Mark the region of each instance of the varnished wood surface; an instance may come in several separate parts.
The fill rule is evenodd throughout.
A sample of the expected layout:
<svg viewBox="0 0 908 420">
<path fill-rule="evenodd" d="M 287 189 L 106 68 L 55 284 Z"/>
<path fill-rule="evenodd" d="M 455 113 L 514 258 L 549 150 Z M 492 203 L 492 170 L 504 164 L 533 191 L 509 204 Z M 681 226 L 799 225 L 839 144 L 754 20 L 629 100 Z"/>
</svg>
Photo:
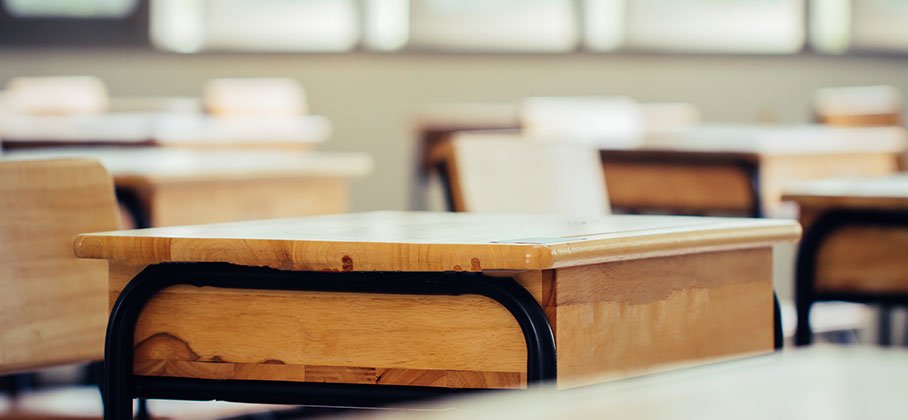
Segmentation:
<svg viewBox="0 0 908 420">
<path fill-rule="evenodd" d="M 902 418 L 908 407 L 902 390 L 908 387 L 908 354 L 902 350 L 884 350 L 851 346 L 846 348 L 814 348 L 667 372 L 568 391 L 543 388 L 526 392 L 477 395 L 415 406 L 418 410 L 373 411 L 354 418 L 448 420 L 468 418 L 482 420 L 517 418 L 531 420 L 608 418 L 650 420 L 700 419 L 705 420 L 784 418 L 814 420 L 838 419 L 849 420 Z"/>
<path fill-rule="evenodd" d="M 395 270 L 416 271 L 462 270 L 466 271 L 544 269 L 619 260 L 651 255 L 665 255 L 699 249 L 731 249 L 798 239 L 799 226 L 792 221 L 650 216 L 565 217 L 561 216 L 378 212 L 355 214 L 138 230 L 80 235 L 75 244 L 75 253 L 82 258 L 103 258 L 135 264 L 148 264 L 169 261 L 223 261 L 246 265 L 266 265 L 283 269 L 367 271 Z"/>
<path fill-rule="evenodd" d="M 690 362 L 719 357 L 771 351 L 773 338 L 772 317 L 772 252 L 769 246 L 755 249 L 701 253 L 580 266 L 555 270 L 553 298 L 555 331 L 558 350 L 559 385 L 570 386 L 601 381 L 602 375 L 629 375 L 683 361 Z"/>
<path fill-rule="evenodd" d="M 23 162 L 0 161 L 0 284 L 0 373 L 51 365 L 101 359 L 103 352 L 103 341 L 106 322 L 106 264 L 98 261 L 78 260 L 72 255 L 71 242 L 78 233 L 115 228 L 118 223 L 112 183 L 106 171 L 95 162 L 84 160 L 54 160 Z"/>
<path fill-rule="evenodd" d="M 381 294 L 240 290 L 176 287 L 159 294 L 145 307 L 136 331 L 135 371 L 142 375 L 224 379 L 269 380 L 447 387 L 517 388 L 526 386 L 526 349 L 520 327 L 498 302 L 479 296 L 410 296 Z M 517 279 L 543 307 L 557 337 L 559 385 L 570 386 L 597 381 L 600 375 L 630 375 L 673 363 L 772 351 L 772 296 L 771 249 L 765 248 L 687 254 L 517 274 Z M 112 264 L 111 302 L 140 267 Z"/>
</svg>

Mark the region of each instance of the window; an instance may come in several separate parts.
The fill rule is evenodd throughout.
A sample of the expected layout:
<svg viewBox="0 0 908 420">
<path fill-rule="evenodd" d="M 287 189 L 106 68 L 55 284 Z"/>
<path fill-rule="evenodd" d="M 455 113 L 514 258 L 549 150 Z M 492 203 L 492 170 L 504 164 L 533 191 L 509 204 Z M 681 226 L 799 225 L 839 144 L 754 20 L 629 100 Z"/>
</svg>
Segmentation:
<svg viewBox="0 0 908 420">
<path fill-rule="evenodd" d="M 665 51 L 705 52 L 778 53 L 790 53 L 799 51 L 804 43 L 804 0 L 629 0 L 624 3 L 627 10 L 626 31 L 626 45 L 630 48 Z"/>
<path fill-rule="evenodd" d="M 569 51 L 577 48 L 579 41 L 579 29 L 577 23 L 577 9 L 573 0 L 410 0 L 409 39 L 408 46 L 420 49 L 482 51 L 541 51 L 550 52 Z"/>
<path fill-rule="evenodd" d="M 264 51 L 306 51 L 319 52 L 346 51 L 355 47 L 360 37 L 360 26 L 356 2 L 352 0 L 155 0 L 152 12 L 152 39 L 157 47 L 178 52 L 193 52 L 201 50 Z"/>
<path fill-rule="evenodd" d="M 135 10 L 138 4 L 138 0 L 6 0 L 5 5 L 10 15 L 17 18 L 30 17 L 42 17 L 46 18 L 55 17 L 98 18 L 123 18 Z"/>
<path fill-rule="evenodd" d="M 853 0 L 851 4 L 851 41 L 849 45 L 851 49 L 886 51 L 908 51 L 908 0 Z"/>
<path fill-rule="evenodd" d="M 148 45 L 148 0 L 0 0 L 0 45 L 9 46 L 53 45 L 58 46 L 89 45 Z"/>
</svg>

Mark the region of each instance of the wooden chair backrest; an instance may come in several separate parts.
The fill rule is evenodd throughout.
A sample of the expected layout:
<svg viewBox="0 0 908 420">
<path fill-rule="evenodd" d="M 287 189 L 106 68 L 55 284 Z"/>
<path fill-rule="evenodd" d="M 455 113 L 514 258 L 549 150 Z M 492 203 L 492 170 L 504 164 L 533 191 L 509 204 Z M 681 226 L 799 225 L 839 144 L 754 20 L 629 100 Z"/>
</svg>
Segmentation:
<svg viewBox="0 0 908 420">
<path fill-rule="evenodd" d="M 598 150 L 587 145 L 576 143 L 527 139 L 519 134 L 472 132 L 462 132 L 452 138 L 445 160 L 453 206 L 456 211 L 505 213 L 549 213 L 579 215 L 600 215 L 610 213 L 610 206 L 607 196 L 604 176 Z"/>
<path fill-rule="evenodd" d="M 0 373 L 22 371 L 68 363 L 102 359 L 108 306 L 107 297 L 107 264 L 102 261 L 76 259 L 73 253 L 73 239 L 79 233 L 114 230 L 118 227 L 117 211 L 111 177 L 99 163 L 89 160 L 68 159 L 33 161 L 0 161 Z"/>
</svg>

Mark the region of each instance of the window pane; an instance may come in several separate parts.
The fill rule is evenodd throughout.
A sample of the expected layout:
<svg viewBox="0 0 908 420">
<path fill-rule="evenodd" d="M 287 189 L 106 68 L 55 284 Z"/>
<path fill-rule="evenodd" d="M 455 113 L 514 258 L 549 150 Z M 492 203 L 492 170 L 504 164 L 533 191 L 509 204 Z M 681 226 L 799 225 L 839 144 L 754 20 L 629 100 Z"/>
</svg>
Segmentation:
<svg viewBox="0 0 908 420">
<path fill-rule="evenodd" d="M 156 45 L 162 48 L 182 52 L 190 52 L 207 49 L 250 51 L 344 51 L 353 48 L 359 40 L 360 33 L 355 0 L 157 0 L 153 3 L 152 16 L 152 35 Z"/>
<path fill-rule="evenodd" d="M 34 17 L 58 17 L 91 18 L 121 18 L 127 16 L 136 8 L 138 0 L 4 0 L 4 5 L 12 16 L 21 18 Z"/>
<path fill-rule="evenodd" d="M 591 49 L 598 50 L 611 50 L 621 46 L 625 40 L 625 32 L 626 0 L 584 0 L 584 32 L 586 46 Z"/>
<path fill-rule="evenodd" d="M 517 51 L 568 51 L 574 49 L 578 42 L 577 16 L 574 2 L 570 0 L 411 0 L 410 27 L 410 45 L 419 48 L 459 50 L 494 51 L 508 50 Z"/>
<path fill-rule="evenodd" d="M 852 4 L 852 38 L 850 44 L 851 48 L 893 51 L 908 51 L 908 0 L 854 0 Z"/>
<path fill-rule="evenodd" d="M 700 52 L 785 53 L 799 51 L 804 43 L 804 0 L 632 0 L 626 2 L 627 12 L 627 46 L 646 49 Z"/>
<path fill-rule="evenodd" d="M 809 19 L 809 36 L 812 47 L 819 51 L 833 53 L 845 52 L 850 42 L 851 11 L 850 0 L 812 0 Z"/>
</svg>

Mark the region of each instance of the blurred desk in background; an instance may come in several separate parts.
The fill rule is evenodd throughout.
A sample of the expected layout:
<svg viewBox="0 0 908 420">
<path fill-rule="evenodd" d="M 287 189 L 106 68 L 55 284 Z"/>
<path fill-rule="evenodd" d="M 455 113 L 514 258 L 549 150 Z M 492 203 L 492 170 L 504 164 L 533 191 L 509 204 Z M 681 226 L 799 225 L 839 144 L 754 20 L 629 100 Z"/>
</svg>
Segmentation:
<svg viewBox="0 0 908 420">
<path fill-rule="evenodd" d="M 448 400 L 422 406 L 412 406 L 418 410 L 371 411 L 360 418 L 369 419 L 417 419 L 438 420 L 457 419 L 496 420 L 504 418 L 518 418 L 528 420 L 613 418 L 618 419 L 655 420 L 697 419 L 704 420 L 750 420 L 781 419 L 826 420 L 901 419 L 908 410 L 908 399 L 904 399 L 904 390 L 908 388 L 908 352 L 855 347 L 841 348 L 815 347 L 813 348 L 660 373 L 572 390 L 539 389 L 524 393 L 486 395 Z"/>
<path fill-rule="evenodd" d="M 799 254 L 796 280 L 798 319 L 797 344 L 808 344 L 811 340 L 810 325 L 799 321 L 809 317 L 811 306 L 814 302 L 836 300 L 881 304 L 885 307 L 896 305 L 908 306 L 908 259 L 905 254 L 908 244 L 908 174 L 876 178 L 833 179 L 801 183 L 786 188 L 785 199 L 795 201 L 800 207 L 800 219 L 805 231 Z M 880 344 L 891 344 L 891 327 L 888 310 L 881 315 Z"/>
<path fill-rule="evenodd" d="M 291 116 L 275 117 L 261 116 L 239 117 L 219 117 L 193 113 L 155 113 L 123 112 L 92 115 L 7 115 L 0 117 L 0 147 L 6 150 L 53 147 L 119 146 L 153 146 L 191 148 L 256 148 L 304 150 L 326 140 L 331 135 L 331 123 L 323 116 Z"/>
<path fill-rule="evenodd" d="M 604 139 L 588 138 L 575 140 L 600 149 L 610 202 L 616 211 L 633 212 L 654 212 L 674 214 L 728 214 L 754 216 L 784 213 L 781 197 L 782 186 L 788 182 L 840 176 L 866 176 L 892 174 L 898 170 L 906 147 L 905 131 L 895 127 L 856 128 L 835 128 L 820 126 L 767 127 L 749 126 L 704 126 L 669 134 L 652 135 L 637 139 Z M 438 142 L 423 166 L 435 169 L 446 154 Z M 464 132 L 458 136 L 488 136 L 496 132 Z M 523 135 L 515 131 L 501 130 L 497 135 L 519 137 Z M 547 138 L 552 141 L 571 141 L 570 138 Z"/>
<path fill-rule="evenodd" d="M 355 153 L 303 152 L 249 150 L 236 151 L 214 150 L 179 150 L 164 148 L 74 148 L 13 151 L 2 155 L 5 159 L 36 159 L 86 157 L 100 160 L 114 178 L 119 200 L 126 206 L 137 227 L 178 225 L 338 213 L 346 211 L 348 184 L 351 178 L 367 175 L 372 169 L 372 159 L 368 155 Z"/>
<path fill-rule="evenodd" d="M 895 127 L 867 128 L 831 128 L 819 126 L 765 127 L 753 126 L 705 126 L 669 135 L 648 137 L 636 146 L 613 148 L 606 145 L 600 148 L 610 201 L 615 209 L 627 211 L 652 211 L 676 214 L 713 214 L 720 213 L 755 216 L 788 214 L 782 206 L 782 186 L 790 182 L 826 178 L 836 176 L 869 176 L 890 174 L 898 171 L 906 148 L 905 131 Z"/>
</svg>

